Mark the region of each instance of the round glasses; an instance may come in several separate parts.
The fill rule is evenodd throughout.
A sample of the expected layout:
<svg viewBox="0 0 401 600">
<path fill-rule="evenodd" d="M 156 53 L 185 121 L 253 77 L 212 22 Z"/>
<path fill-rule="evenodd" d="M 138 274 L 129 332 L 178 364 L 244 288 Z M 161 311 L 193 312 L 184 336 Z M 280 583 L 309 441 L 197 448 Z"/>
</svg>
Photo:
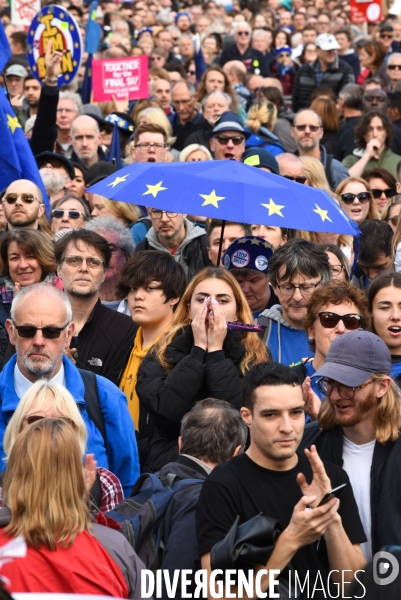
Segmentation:
<svg viewBox="0 0 401 600">
<path fill-rule="evenodd" d="M 312 294 L 315 290 L 317 286 L 322 282 L 320 280 L 317 284 L 311 283 L 306 283 L 298 285 L 288 284 L 277 285 L 277 287 L 280 291 L 283 296 L 292 296 L 297 288 L 303 296 L 308 296 Z"/>
<path fill-rule="evenodd" d="M 148 214 L 155 219 L 161 219 L 163 214 L 166 214 L 167 217 L 172 218 L 176 217 L 178 214 L 178 213 L 166 211 L 155 209 L 156 210 L 148 211 Z"/>
<path fill-rule="evenodd" d="M 369 379 L 366 383 L 356 387 L 351 387 L 340 384 L 337 383 L 325 378 L 322 378 L 317 381 L 317 386 L 320 392 L 325 396 L 330 397 L 335 387 L 339 395 L 342 399 L 347 400 L 352 400 L 354 397 L 356 392 L 368 386 L 373 381 Z"/>
<path fill-rule="evenodd" d="M 353 314 L 339 315 L 333 312 L 324 311 L 317 314 L 316 318 L 319 318 L 321 326 L 328 329 L 335 328 L 341 320 L 347 330 L 355 330 L 359 328 L 361 324 L 363 317 L 361 314 Z"/>
</svg>

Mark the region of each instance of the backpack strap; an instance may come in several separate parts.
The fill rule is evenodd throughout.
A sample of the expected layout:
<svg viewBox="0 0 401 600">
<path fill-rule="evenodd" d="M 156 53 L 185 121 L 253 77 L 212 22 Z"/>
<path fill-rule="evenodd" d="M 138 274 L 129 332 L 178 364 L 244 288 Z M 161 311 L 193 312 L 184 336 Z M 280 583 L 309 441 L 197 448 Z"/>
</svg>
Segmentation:
<svg viewBox="0 0 401 600">
<path fill-rule="evenodd" d="M 141 217 L 138 222 L 143 223 L 146 228 L 148 232 L 152 226 L 152 223 L 150 218 L 148 217 Z"/>
<path fill-rule="evenodd" d="M 328 182 L 331 189 L 333 189 L 333 185 L 332 174 L 331 168 L 334 157 L 334 155 L 332 154 L 327 154 L 326 160 L 325 173 Z"/>
<path fill-rule="evenodd" d="M 105 424 L 103 414 L 100 405 L 96 374 L 90 371 L 78 369 L 83 381 L 85 388 L 84 398 L 86 403 L 87 411 L 90 418 L 102 435 L 105 447 L 106 447 L 107 443 Z"/>
</svg>

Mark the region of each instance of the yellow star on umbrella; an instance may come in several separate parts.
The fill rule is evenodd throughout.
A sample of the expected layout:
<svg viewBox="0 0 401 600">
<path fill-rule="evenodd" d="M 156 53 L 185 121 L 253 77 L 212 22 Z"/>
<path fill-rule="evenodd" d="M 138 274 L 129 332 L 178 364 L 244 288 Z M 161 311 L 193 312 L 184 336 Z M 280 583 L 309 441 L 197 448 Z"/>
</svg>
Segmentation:
<svg viewBox="0 0 401 600">
<path fill-rule="evenodd" d="M 203 206 L 210 205 L 210 204 L 217 208 L 219 208 L 218 202 L 226 198 L 227 197 L 221 197 L 217 196 L 215 190 L 214 190 L 209 194 L 208 195 L 198 194 L 205 200 L 202 205 Z"/>
<path fill-rule="evenodd" d="M 321 218 L 323 222 L 326 220 L 327 220 L 332 223 L 332 221 L 328 216 L 328 211 L 320 208 L 315 202 L 316 209 L 313 209 L 313 212 L 317 213 Z"/>
<path fill-rule="evenodd" d="M 281 213 L 281 209 L 285 208 L 285 205 L 281 205 L 275 204 L 273 200 L 270 197 L 270 201 L 269 204 L 265 204 L 261 203 L 261 205 L 267 208 L 269 212 L 269 216 L 273 216 L 271 215 L 276 214 L 282 217 L 284 217 L 285 216 Z"/>
<path fill-rule="evenodd" d="M 251 240 L 251 245 L 259 245 L 261 242 L 257 239 L 255 238 Z"/>
<path fill-rule="evenodd" d="M 115 180 L 109 184 L 106 185 L 108 186 L 112 186 L 113 188 L 120 183 L 126 181 L 126 176 L 127 178 L 129 174 L 127 174 L 122 177 L 117 176 Z"/>
<path fill-rule="evenodd" d="M 19 122 L 17 117 L 12 117 L 10 114 L 6 113 L 7 115 L 7 124 L 13 135 L 17 128 L 21 128 L 21 126 Z"/>
<path fill-rule="evenodd" d="M 160 191 L 167 190 L 167 188 L 166 187 L 162 187 L 162 181 L 161 181 L 154 185 L 150 185 L 146 184 L 148 190 L 142 194 L 142 196 L 151 194 L 155 199 L 157 195 Z"/>
</svg>

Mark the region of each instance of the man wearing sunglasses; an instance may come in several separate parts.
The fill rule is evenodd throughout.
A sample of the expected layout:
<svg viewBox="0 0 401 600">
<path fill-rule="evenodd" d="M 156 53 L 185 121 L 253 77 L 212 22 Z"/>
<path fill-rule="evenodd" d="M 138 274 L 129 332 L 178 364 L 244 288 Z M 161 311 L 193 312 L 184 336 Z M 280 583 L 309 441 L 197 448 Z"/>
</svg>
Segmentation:
<svg viewBox="0 0 401 600">
<path fill-rule="evenodd" d="M 222 68 L 228 61 L 241 61 L 245 66 L 248 75 L 252 74 L 261 75 L 267 78 L 270 74 L 268 63 L 263 54 L 263 53 L 251 47 L 251 43 L 252 27 L 245 21 L 240 21 L 235 26 L 234 38 L 235 43 L 224 49 L 221 55 L 219 63 Z"/>
<path fill-rule="evenodd" d="M 245 141 L 250 137 L 251 132 L 244 129 L 238 117 L 235 113 L 229 111 L 222 114 L 216 123 L 211 132 L 206 133 L 206 137 L 210 140 L 210 147 L 215 156 L 215 160 L 228 160 L 233 159 L 238 161 L 242 160 L 243 153 L 245 152 Z"/>
<path fill-rule="evenodd" d="M 41 190 L 33 182 L 23 179 L 15 181 L 8 186 L 2 200 L 5 215 L 7 222 L 4 232 L 0 236 L 0 240 L 6 232 L 15 228 L 26 227 L 41 230 L 39 223 L 40 217 L 44 214 L 45 210 L 43 202 Z"/>
<path fill-rule="evenodd" d="M 343 164 L 334 158 L 334 155 L 328 154 L 324 146 L 320 144 L 320 140 L 322 139 L 324 132 L 320 116 L 314 111 L 309 109 L 305 109 L 298 112 L 295 116 L 291 130 L 291 134 L 297 145 L 299 156 L 309 156 L 320 161 L 325 169 L 326 176 L 330 186 L 334 190 L 345 179 L 350 176 Z"/>
<path fill-rule="evenodd" d="M 399 526 L 401 515 L 401 486 L 397 485 L 401 477 L 400 398 L 399 390 L 389 376 L 391 365 L 390 352 L 381 338 L 368 331 L 357 330 L 338 337 L 332 343 L 323 365 L 315 374 L 320 390 L 327 399 L 322 403 L 317 422 L 306 426 L 301 449 L 315 445 L 320 457 L 343 467 L 349 476 L 366 536 L 368 541 L 361 546 L 367 561 L 386 544 L 401 544 L 401 530 Z"/>
<path fill-rule="evenodd" d="M 74 334 L 71 305 L 66 295 L 55 288 L 46 284 L 36 284 L 22 289 L 14 299 L 11 309 L 11 317 L 6 324 L 11 343 L 15 347 L 16 353 L 6 364 L 0 376 L 0 394 L 2 405 L 0 413 L 0 458 L 4 458 L 3 439 L 5 429 L 18 404 L 20 399 L 33 383 L 43 378 L 61 384 L 70 391 L 85 422 L 88 435 L 87 452 L 95 454 L 98 466 L 111 470 L 121 481 L 125 494 L 129 493 L 139 474 L 139 466 L 137 446 L 133 427 L 125 397 L 115 385 L 103 377 L 83 378 L 80 371 L 63 353 L 69 348 L 71 339 Z M 103 416 L 105 437 L 101 431 L 102 427 L 95 415 L 88 410 L 85 397 L 91 388 L 91 398 L 100 405 L 99 413 Z"/>
</svg>

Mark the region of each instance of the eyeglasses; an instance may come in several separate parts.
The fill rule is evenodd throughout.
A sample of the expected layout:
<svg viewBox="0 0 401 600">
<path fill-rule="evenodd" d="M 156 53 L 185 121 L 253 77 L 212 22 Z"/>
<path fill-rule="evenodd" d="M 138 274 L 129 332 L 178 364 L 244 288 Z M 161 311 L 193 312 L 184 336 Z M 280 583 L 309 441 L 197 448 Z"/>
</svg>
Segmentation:
<svg viewBox="0 0 401 600">
<path fill-rule="evenodd" d="M 177 216 L 178 214 L 179 213 L 164 211 L 156 209 L 155 210 L 149 211 L 147 213 L 155 219 L 159 219 L 163 217 L 161 216 L 165 213 L 167 217 L 172 218 Z"/>
<path fill-rule="evenodd" d="M 307 283 L 301 284 L 297 286 L 292 284 L 287 284 L 277 285 L 277 287 L 280 291 L 283 296 L 292 296 L 297 288 L 303 296 L 308 296 L 312 294 L 315 290 L 317 286 L 322 282 L 320 281 L 315 284 L 311 283 Z"/>
<path fill-rule="evenodd" d="M 396 188 L 387 188 L 384 190 L 378 189 L 374 188 L 376 189 L 372 189 L 372 192 L 373 198 L 377 199 L 381 197 L 384 194 L 386 198 L 390 198 L 396 194 Z"/>
<path fill-rule="evenodd" d="M 50 164 L 52 168 L 56 169 L 61 168 L 65 168 L 65 165 L 58 161 L 52 161 L 46 160 L 38 163 L 38 167 L 41 168 L 47 165 L 48 164 Z"/>
<path fill-rule="evenodd" d="M 310 125 L 304 124 L 306 125 L 293 125 L 293 126 L 296 130 L 300 132 L 304 132 L 308 127 L 311 132 L 317 132 L 321 127 L 322 126 Z"/>
<path fill-rule="evenodd" d="M 249 36 L 249 32 L 247 31 L 237 31 L 237 35 L 242 36 Z"/>
<path fill-rule="evenodd" d="M 401 70 L 401 65 L 395 64 L 389 64 L 391 65 L 387 65 L 387 69 L 392 70 L 397 70 L 395 69 Z"/>
<path fill-rule="evenodd" d="M 53 210 L 52 211 L 52 217 L 55 218 L 59 219 L 63 218 L 66 213 L 68 214 L 69 218 L 76 220 L 77 219 L 84 216 L 83 213 L 77 210 L 69 210 L 55 209 Z"/>
<path fill-rule="evenodd" d="M 232 136 L 222 135 L 218 135 L 214 136 L 214 139 L 217 139 L 218 143 L 222 145 L 227 145 L 230 140 L 231 140 L 233 144 L 237 146 L 244 142 L 245 138 L 241 135 Z"/>
<path fill-rule="evenodd" d="M 63 258 L 61 262 L 65 262 L 68 266 L 75 267 L 81 267 L 85 261 L 88 268 L 96 269 L 100 269 L 104 265 L 104 261 L 99 258 L 95 257 L 70 256 L 69 256 Z"/>
<path fill-rule="evenodd" d="M 303 176 L 294 177 L 290 176 L 282 176 L 285 178 L 289 180 L 294 181 L 301 184 L 305 184 L 306 180 L 307 182 L 307 177 Z"/>
<path fill-rule="evenodd" d="M 39 200 L 37 197 L 30 193 L 24 193 L 20 194 L 14 193 L 8 193 L 4 198 L 2 203 L 6 202 L 11 205 L 16 203 L 17 199 L 20 197 L 24 203 L 30 204 L 35 200 Z"/>
<path fill-rule="evenodd" d="M 343 322 L 345 328 L 349 330 L 355 330 L 360 327 L 363 316 L 359 314 L 353 314 L 339 315 L 335 313 L 331 312 L 324 311 L 317 314 L 316 318 L 319 318 L 322 327 L 329 329 L 336 327 L 340 320 Z"/>
<path fill-rule="evenodd" d="M 192 76 L 196 75 L 196 70 L 189 70 L 188 69 L 187 74 Z"/>
<path fill-rule="evenodd" d="M 37 327 L 29 325 L 16 325 L 14 321 L 13 322 L 14 327 L 17 331 L 20 338 L 32 339 L 35 337 L 38 330 L 41 330 L 44 338 L 49 339 L 58 339 L 62 331 L 67 327 L 69 323 L 62 327 L 49 326 L 41 327 Z"/>
<path fill-rule="evenodd" d="M 383 39 L 393 39 L 393 35 L 391 34 L 380 34 L 380 38 Z"/>
<path fill-rule="evenodd" d="M 64 108 L 57 108 L 57 113 L 61 113 L 64 112 L 68 114 L 75 114 L 76 112 L 76 110 Z"/>
<path fill-rule="evenodd" d="M 386 220 L 390 222 L 391 222 L 391 224 L 395 227 L 397 226 L 399 217 L 397 216 L 393 216 L 395 217 L 392 217 Z"/>
<path fill-rule="evenodd" d="M 354 203 L 356 197 L 361 204 L 369 202 L 371 199 L 371 195 L 367 190 L 366 192 L 362 192 L 358 194 L 348 193 L 341 194 L 341 199 L 344 204 L 350 205 Z"/>
<path fill-rule="evenodd" d="M 141 142 L 143 143 L 139 143 L 134 147 L 144 150 L 149 150 L 153 145 L 154 150 L 156 151 L 160 151 L 166 148 L 166 144 L 164 143 L 157 143 Z"/>
<path fill-rule="evenodd" d="M 328 379 L 322 378 L 317 381 L 317 386 L 320 392 L 325 396 L 330 397 L 335 387 L 336 387 L 339 395 L 342 399 L 348 400 L 352 400 L 355 396 L 355 392 L 360 390 L 368 386 L 373 381 L 371 380 L 367 381 L 366 383 L 360 386 L 356 387 L 343 386 Z"/>
<path fill-rule="evenodd" d="M 46 418 L 49 418 L 42 415 L 29 415 L 23 418 L 23 420 L 27 422 L 29 426 L 30 425 Z M 63 420 L 70 425 L 75 429 L 77 429 L 77 427 L 75 423 L 71 418 L 64 416 L 55 417 Z"/>
<path fill-rule="evenodd" d="M 331 266 L 330 267 L 330 271 L 335 275 L 340 275 L 345 266 L 341 265 L 333 265 Z"/>
</svg>

